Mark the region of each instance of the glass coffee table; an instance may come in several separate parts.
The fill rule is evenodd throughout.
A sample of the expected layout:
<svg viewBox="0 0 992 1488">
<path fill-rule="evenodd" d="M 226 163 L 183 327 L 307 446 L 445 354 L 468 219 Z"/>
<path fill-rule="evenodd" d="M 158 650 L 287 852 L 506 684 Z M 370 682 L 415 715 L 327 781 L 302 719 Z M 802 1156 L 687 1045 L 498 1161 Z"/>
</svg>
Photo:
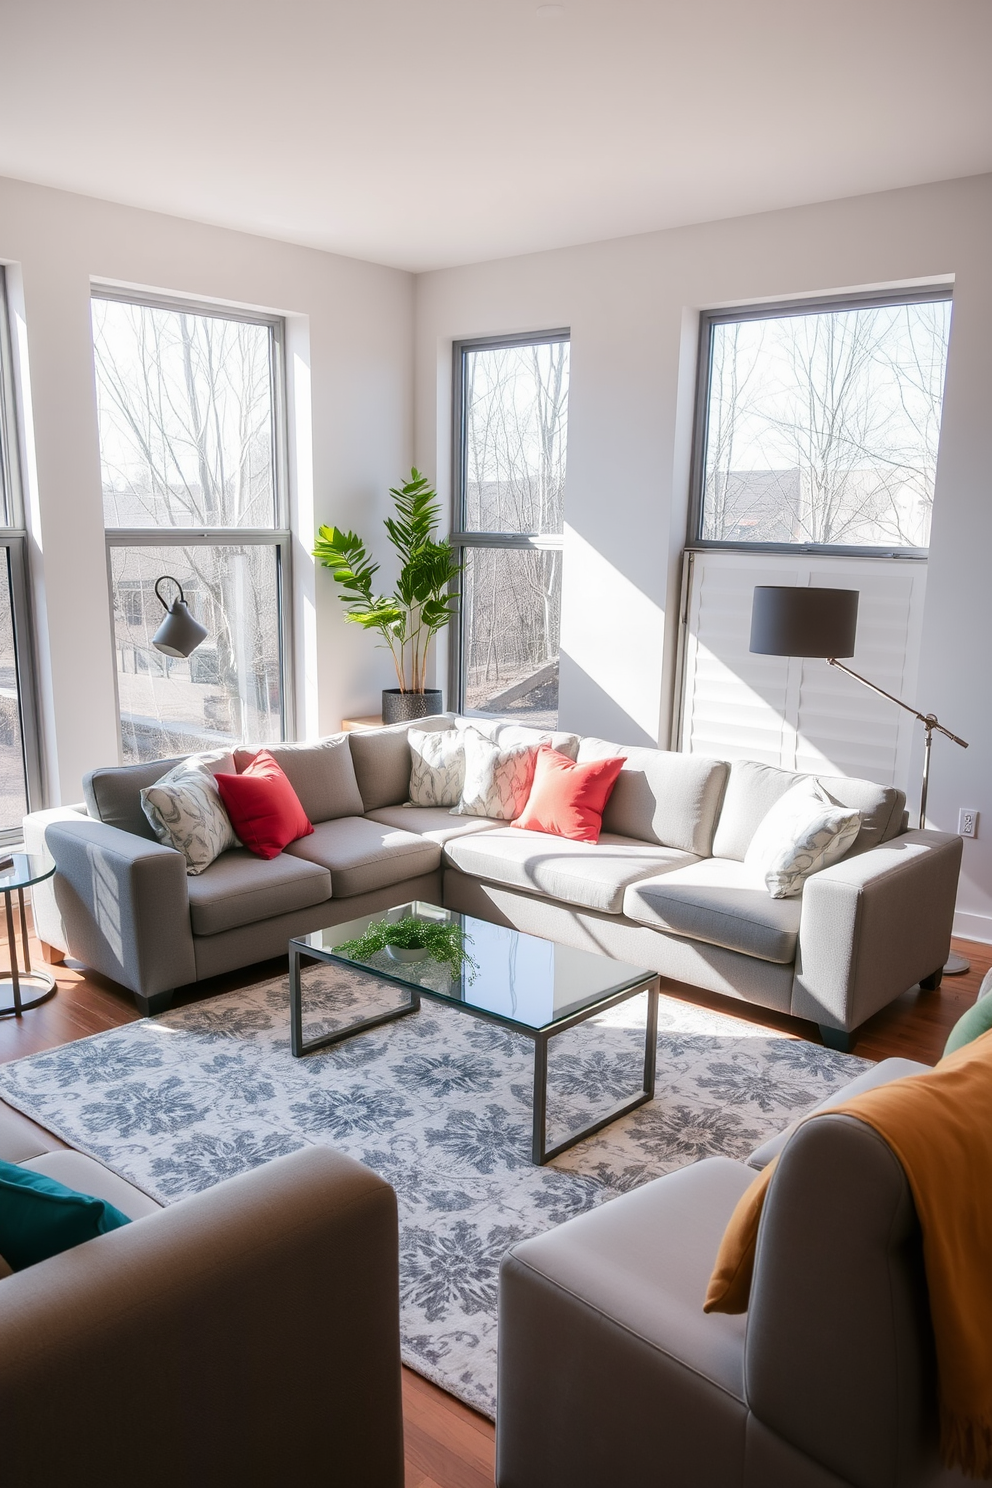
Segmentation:
<svg viewBox="0 0 992 1488">
<path fill-rule="evenodd" d="M 300 1057 L 388 1021 L 417 1012 L 423 995 L 528 1036 L 534 1044 L 533 1119 L 532 1157 L 539 1166 L 654 1097 L 659 979 L 656 973 L 419 901 L 294 938 L 289 941 L 289 975 L 292 1055 Z M 648 991 L 648 999 L 641 1090 L 552 1146 L 547 1146 L 547 1095 L 548 1043 L 553 1037 L 643 992 Z M 300 963 L 305 959 L 347 966 L 404 989 L 406 998 L 392 1009 L 356 1020 L 319 1037 L 304 1041 Z M 457 976 L 448 965 L 426 957 L 413 961 L 398 961 L 385 949 L 360 962 L 339 947 L 359 938 L 374 924 L 397 921 L 407 916 L 461 928 L 467 952 Z"/>
</svg>

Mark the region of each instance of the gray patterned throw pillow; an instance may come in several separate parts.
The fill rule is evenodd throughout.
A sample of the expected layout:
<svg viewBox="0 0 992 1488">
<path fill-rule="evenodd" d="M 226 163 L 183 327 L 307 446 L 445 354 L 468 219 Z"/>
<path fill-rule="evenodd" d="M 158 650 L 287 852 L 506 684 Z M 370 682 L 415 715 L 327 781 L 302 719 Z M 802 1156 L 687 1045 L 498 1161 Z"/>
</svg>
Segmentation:
<svg viewBox="0 0 992 1488">
<path fill-rule="evenodd" d="M 793 897 L 801 893 L 806 877 L 840 860 L 853 844 L 862 826 L 859 811 L 834 804 L 812 779 L 804 779 L 792 786 L 772 807 L 759 824 L 745 855 L 744 865 L 761 876 L 772 898 Z"/>
<path fill-rule="evenodd" d="M 465 773 L 464 735 L 462 730 L 425 731 L 412 728 L 407 732 L 411 755 L 410 804 L 428 807 L 450 807 L 456 805 L 461 797 Z"/>
<path fill-rule="evenodd" d="M 142 809 L 151 825 L 158 841 L 183 853 L 186 859 L 188 875 L 198 875 L 226 850 L 240 845 L 221 799 L 212 773 L 203 762 L 192 757 L 176 766 L 158 781 L 140 792 Z"/>
<path fill-rule="evenodd" d="M 542 745 L 538 743 L 521 743 L 504 748 L 472 728 L 462 730 L 465 752 L 465 779 L 460 801 L 452 810 L 451 814 L 479 816 L 510 821 L 520 815 L 529 797 L 534 777 L 537 754 Z"/>
</svg>

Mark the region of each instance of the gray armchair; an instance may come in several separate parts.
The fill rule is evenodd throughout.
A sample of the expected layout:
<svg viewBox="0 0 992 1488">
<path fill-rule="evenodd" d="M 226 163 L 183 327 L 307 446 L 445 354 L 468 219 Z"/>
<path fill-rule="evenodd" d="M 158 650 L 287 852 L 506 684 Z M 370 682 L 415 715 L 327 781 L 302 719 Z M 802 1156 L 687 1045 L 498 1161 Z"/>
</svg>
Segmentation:
<svg viewBox="0 0 992 1488">
<path fill-rule="evenodd" d="M 37 1143 L 30 1125 L 0 1107 L 0 1155 L 114 1202 L 135 1222 L 0 1280 L 0 1398 L 3 1402 L 3 1479 L 8 1488 L 46 1488 L 69 1482 L 89 1488 L 270 1488 L 283 1484 L 401 1488 L 404 1473 L 399 1344 L 396 1198 L 388 1185 L 357 1163 L 324 1147 L 308 1147 L 164 1209 L 86 1156 Z"/>
<path fill-rule="evenodd" d="M 879 1135 L 853 1118 L 827 1112 L 797 1129 L 786 1144 L 764 1206 L 749 1313 L 745 1316 L 703 1315 L 702 1302 L 722 1232 L 754 1169 L 719 1157 L 684 1168 L 513 1249 L 501 1270 L 497 1482 L 500 1488 L 607 1488 L 620 1484 L 686 1488 L 918 1488 L 967 1482 L 938 1464 L 933 1352 L 917 1219 L 903 1170 Z"/>
</svg>

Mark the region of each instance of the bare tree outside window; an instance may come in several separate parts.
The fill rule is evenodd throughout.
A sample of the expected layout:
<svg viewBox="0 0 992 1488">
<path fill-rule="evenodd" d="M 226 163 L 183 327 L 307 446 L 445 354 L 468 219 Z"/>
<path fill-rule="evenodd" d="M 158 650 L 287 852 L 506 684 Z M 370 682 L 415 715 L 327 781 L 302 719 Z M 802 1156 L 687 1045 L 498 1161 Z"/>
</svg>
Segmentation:
<svg viewBox="0 0 992 1488">
<path fill-rule="evenodd" d="M 280 540 L 275 425 L 277 389 L 274 367 L 274 325 L 152 304 L 93 298 L 93 327 L 105 513 L 110 548 L 122 744 L 125 760 L 147 759 L 246 740 L 263 743 L 283 737 Z M 208 629 L 208 639 L 185 661 L 163 657 L 150 643 L 163 614 L 153 584 L 164 573 L 180 581 L 191 611 Z"/>
<path fill-rule="evenodd" d="M 923 550 L 928 546 L 950 316 L 949 299 L 926 299 L 907 302 L 713 321 L 711 333 L 700 536 L 704 541 Z"/>
<path fill-rule="evenodd" d="M 569 340 L 560 337 L 511 345 L 467 345 L 462 348 L 462 459 L 461 540 L 465 564 L 461 608 L 462 665 L 461 704 L 466 712 L 511 717 L 553 728 L 557 721 L 561 575 L 561 535 L 563 530 L 569 363 Z"/>
</svg>

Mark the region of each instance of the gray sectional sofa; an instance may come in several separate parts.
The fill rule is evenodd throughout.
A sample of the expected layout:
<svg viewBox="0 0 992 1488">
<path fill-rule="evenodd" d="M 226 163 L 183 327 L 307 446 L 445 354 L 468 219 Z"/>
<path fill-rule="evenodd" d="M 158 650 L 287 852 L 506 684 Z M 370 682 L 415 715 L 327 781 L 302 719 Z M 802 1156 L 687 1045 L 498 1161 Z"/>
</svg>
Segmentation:
<svg viewBox="0 0 992 1488">
<path fill-rule="evenodd" d="M 905 829 L 904 794 L 863 780 L 821 776 L 832 798 L 862 812 L 863 828 L 846 858 L 809 878 L 800 899 L 774 899 L 744 870 L 743 855 L 762 817 L 799 776 L 757 762 L 720 760 L 561 734 L 544 737 L 581 762 L 621 752 L 626 761 L 607 806 L 599 844 L 578 843 L 439 808 L 407 806 L 411 763 L 406 724 L 272 747 L 316 829 L 267 862 L 240 848 L 226 852 L 201 875 L 187 878 L 183 855 L 158 843 L 141 811 L 139 793 L 176 761 L 95 770 L 85 781 L 86 805 L 33 814 L 24 822 L 27 850 L 50 852 L 57 867 L 55 878 L 35 891 L 36 925 L 41 939 L 128 987 L 145 1013 L 165 1007 L 174 988 L 284 953 L 288 938 L 413 899 L 425 900 L 656 970 L 664 976 L 816 1022 L 828 1043 L 843 1048 L 862 1021 L 919 981 L 936 987 L 948 951 L 961 850 L 958 836 Z M 528 736 L 530 730 L 444 715 L 416 722 L 420 728 L 486 727 L 501 744 Z M 215 772 L 235 768 L 228 756 L 210 763 Z"/>
</svg>

